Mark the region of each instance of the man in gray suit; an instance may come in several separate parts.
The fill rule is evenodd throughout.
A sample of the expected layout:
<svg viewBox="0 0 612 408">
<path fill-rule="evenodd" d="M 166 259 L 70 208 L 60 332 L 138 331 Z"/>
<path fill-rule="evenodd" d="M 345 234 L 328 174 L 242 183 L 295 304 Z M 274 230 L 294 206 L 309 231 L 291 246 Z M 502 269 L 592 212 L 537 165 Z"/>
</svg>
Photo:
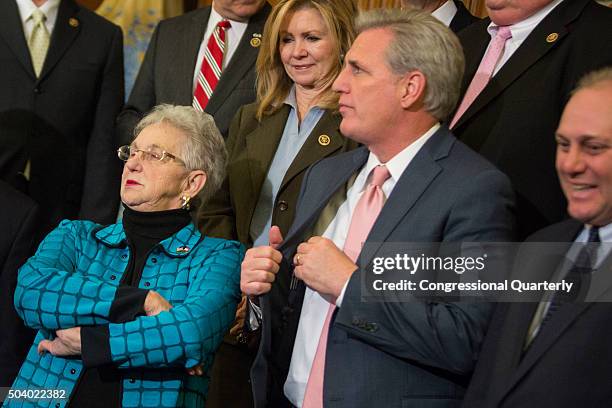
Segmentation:
<svg viewBox="0 0 612 408">
<path fill-rule="evenodd" d="M 192 105 L 198 74 L 200 70 L 208 42 L 218 22 L 222 20 L 228 20 L 231 26 L 225 30 L 225 50 L 222 63 L 222 73 L 211 97 L 204 111 L 212 115 L 222 134 L 226 137 L 231 119 L 239 107 L 255 100 L 255 76 L 254 67 L 261 41 L 261 37 L 266 19 L 270 11 L 270 7 L 265 0 L 214 0 L 211 5 L 174 18 L 161 21 L 154 31 L 143 62 L 127 103 L 117 120 L 119 145 L 129 144 L 133 137 L 133 129 L 142 116 L 155 106 L 162 103 L 168 103 L 180 105 Z"/>
<path fill-rule="evenodd" d="M 357 24 L 359 34 L 346 57 L 346 65 L 333 86 L 340 93 L 341 133 L 363 144 L 363 148 L 316 163 L 305 176 L 294 223 L 284 240 L 273 226 L 270 235 L 270 246 L 249 249 L 241 268 L 241 289 L 250 296 L 252 317 L 261 312 L 262 340 L 251 374 L 256 407 L 324 406 L 329 407 L 455 407 L 460 404 L 487 326 L 490 312 L 489 305 L 428 301 L 394 302 L 361 302 L 361 283 L 374 258 L 381 255 L 382 243 L 490 241 L 504 241 L 513 237 L 513 194 L 507 177 L 452 136 L 442 125 L 457 101 L 464 62 L 460 46 L 454 34 L 429 14 L 414 10 L 377 10 L 360 15 Z M 362 200 L 374 185 L 387 197 L 365 240 L 367 250 L 350 259 L 348 248 L 354 226 L 365 223 L 368 216 L 360 217 Z M 389 177 L 381 185 L 372 180 L 380 167 L 386 167 Z M 293 277 L 289 289 L 274 282 L 277 273 Z M 328 327 L 325 318 L 329 310 L 333 310 Z M 324 376 L 318 375 L 322 359 Z M 325 349 L 325 359 L 318 358 Z M 321 381 L 318 394 L 315 386 Z"/>
</svg>

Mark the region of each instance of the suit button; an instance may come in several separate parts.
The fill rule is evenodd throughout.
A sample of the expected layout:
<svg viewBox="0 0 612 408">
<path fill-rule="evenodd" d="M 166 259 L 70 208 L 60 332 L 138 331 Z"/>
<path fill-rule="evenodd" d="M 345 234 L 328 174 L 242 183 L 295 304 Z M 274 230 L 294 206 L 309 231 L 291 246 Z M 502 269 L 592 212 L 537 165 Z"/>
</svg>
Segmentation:
<svg viewBox="0 0 612 408">
<path fill-rule="evenodd" d="M 70 370 L 70 374 L 75 374 L 76 372 L 76 371 L 74 368 Z"/>
<path fill-rule="evenodd" d="M 42 92 L 40 87 L 35 87 L 33 91 L 34 91 L 35 94 L 40 94 Z"/>
<path fill-rule="evenodd" d="M 151 261 L 154 265 L 155 264 L 157 263 L 157 258 L 152 258 Z"/>
<path fill-rule="evenodd" d="M 130 383 L 134 383 L 137 381 L 133 378 L 132 378 L 130 379 L 129 380 Z"/>
<path fill-rule="evenodd" d="M 278 202 L 278 207 L 280 211 L 286 211 L 288 208 L 288 203 L 286 201 L 282 200 Z"/>
</svg>

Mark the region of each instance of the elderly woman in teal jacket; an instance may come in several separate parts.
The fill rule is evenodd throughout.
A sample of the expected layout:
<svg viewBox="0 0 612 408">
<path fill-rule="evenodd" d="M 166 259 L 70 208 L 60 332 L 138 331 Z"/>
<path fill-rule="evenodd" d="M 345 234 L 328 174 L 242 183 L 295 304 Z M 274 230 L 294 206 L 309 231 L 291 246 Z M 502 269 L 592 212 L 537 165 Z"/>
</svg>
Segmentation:
<svg viewBox="0 0 612 408">
<path fill-rule="evenodd" d="M 140 122 L 135 131 L 137 136 L 131 145 L 119 148 L 118 155 L 125 163 L 122 178 L 121 197 L 124 204 L 124 216 L 121 223 L 103 226 L 86 221 L 63 221 L 41 244 L 36 254 L 20 270 L 14 302 L 18 313 L 27 325 L 39 330 L 32 347 L 5 401 L 6 406 L 95 407 L 204 407 L 208 382 L 207 369 L 224 333 L 232 322 L 239 295 L 239 275 L 243 249 L 238 242 L 201 236 L 188 211 L 193 202 L 210 197 L 223 179 L 226 157 L 224 143 L 210 116 L 188 107 L 160 105 Z"/>
</svg>

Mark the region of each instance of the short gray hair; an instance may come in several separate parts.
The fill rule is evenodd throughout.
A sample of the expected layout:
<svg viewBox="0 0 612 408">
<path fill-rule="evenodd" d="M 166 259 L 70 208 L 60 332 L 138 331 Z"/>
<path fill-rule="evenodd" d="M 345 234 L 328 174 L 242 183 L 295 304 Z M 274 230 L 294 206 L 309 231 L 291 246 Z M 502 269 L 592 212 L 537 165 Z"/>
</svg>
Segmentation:
<svg viewBox="0 0 612 408">
<path fill-rule="evenodd" d="M 188 170 L 202 170 L 206 175 L 206 183 L 198 196 L 202 203 L 208 200 L 219 188 L 224 178 L 227 159 L 227 152 L 224 141 L 211 115 L 198 111 L 190 106 L 180 106 L 168 104 L 162 104 L 153 108 L 136 126 L 134 132 L 135 138 L 145 127 L 163 122 L 181 131 L 186 137 L 186 142 L 181 149 L 180 156 Z"/>
<path fill-rule="evenodd" d="M 579 81 L 574 91 L 573 92 L 574 94 L 579 91 L 588 88 L 593 88 L 598 86 L 603 82 L 612 82 L 612 66 L 607 66 L 609 67 L 604 67 L 586 74 Z"/>
<path fill-rule="evenodd" d="M 386 51 L 386 61 L 389 67 L 395 74 L 402 75 L 411 71 L 419 71 L 426 77 L 427 83 L 425 91 L 424 102 L 425 109 L 438 120 L 443 121 L 447 119 L 454 110 L 459 98 L 461 83 L 465 67 L 465 60 L 462 48 L 456 35 L 448 28 L 428 13 L 414 9 L 377 9 L 360 13 L 356 20 L 356 26 L 358 34 L 371 29 L 381 28 L 390 30 L 394 36 Z"/>
</svg>

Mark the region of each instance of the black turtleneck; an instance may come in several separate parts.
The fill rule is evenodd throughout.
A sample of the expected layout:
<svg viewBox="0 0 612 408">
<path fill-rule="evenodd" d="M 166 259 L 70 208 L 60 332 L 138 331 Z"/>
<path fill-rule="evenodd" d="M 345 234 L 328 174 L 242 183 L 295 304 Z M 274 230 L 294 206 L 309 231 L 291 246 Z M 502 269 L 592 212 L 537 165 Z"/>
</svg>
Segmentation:
<svg viewBox="0 0 612 408">
<path fill-rule="evenodd" d="M 124 205 L 123 224 L 130 252 L 130 258 L 109 314 L 114 324 L 133 320 L 136 316 L 144 314 L 144 302 L 149 290 L 137 289 L 149 253 L 160 242 L 176 233 L 191 222 L 189 211 L 181 209 L 153 212 L 138 212 Z M 108 326 L 96 326 L 81 328 L 82 357 L 84 365 L 84 371 L 71 397 L 70 407 L 104 408 L 121 406 L 122 388 L 121 383 L 122 377 L 119 371 L 111 363 Z"/>
</svg>

